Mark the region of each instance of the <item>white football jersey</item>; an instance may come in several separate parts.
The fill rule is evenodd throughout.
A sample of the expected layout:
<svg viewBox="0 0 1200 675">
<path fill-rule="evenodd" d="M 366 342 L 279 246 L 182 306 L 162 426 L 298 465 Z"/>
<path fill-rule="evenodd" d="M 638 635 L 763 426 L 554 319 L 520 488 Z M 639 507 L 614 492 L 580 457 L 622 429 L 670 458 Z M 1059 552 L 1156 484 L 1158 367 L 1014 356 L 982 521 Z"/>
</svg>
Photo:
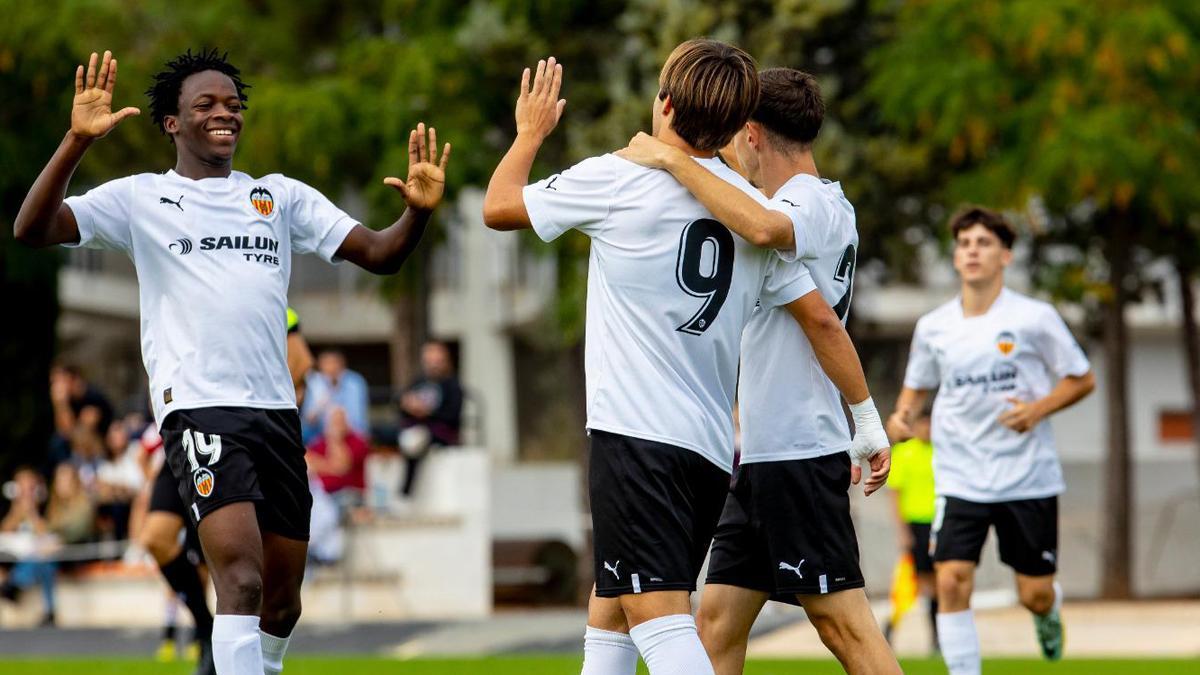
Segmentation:
<svg viewBox="0 0 1200 675">
<path fill-rule="evenodd" d="M 840 393 L 824 372 L 805 333 L 792 315 L 784 307 L 757 307 L 743 335 L 738 396 L 741 427 L 742 463 L 804 459 L 846 451 L 852 441 L 843 407 Z M 785 264 L 803 269 L 812 289 L 816 289 L 845 323 L 849 308 L 858 242 L 854 209 L 844 195 L 839 183 L 824 181 L 810 174 L 795 175 L 776 192 L 768 206 L 792 218 L 796 248 L 782 256 L 793 261 Z"/>
<path fill-rule="evenodd" d="M 964 318 L 959 297 L 922 316 L 915 329 L 904 385 L 919 390 L 938 388 L 932 415 L 932 440 L 934 447 L 935 488 L 938 495 L 986 503 L 1050 497 L 1061 493 L 1065 487 L 1048 420 L 1025 433 L 1016 432 L 998 422 L 1000 414 L 1012 407 L 1009 397 L 1028 402 L 1045 397 L 1062 378 L 1087 374 L 1091 364 L 1052 305 L 1004 288 L 985 315 Z"/>
<path fill-rule="evenodd" d="M 230 176 L 192 180 L 169 171 L 164 174 L 141 174 L 114 180 L 65 201 L 78 221 L 81 247 L 123 250 L 133 259 L 139 282 L 142 352 L 150 383 L 150 397 L 158 425 L 175 409 L 228 406 L 282 409 L 295 407 L 295 394 L 286 359 L 287 297 L 292 253 L 315 253 L 332 262 L 345 237 L 357 223 L 315 189 L 277 173 L 256 179 L 235 170 Z"/>
<path fill-rule="evenodd" d="M 725 228 L 666 171 L 647 169 L 610 154 L 590 159 L 524 189 L 524 201 L 536 233 L 547 242 L 574 228 L 591 237 L 588 287 L 585 356 L 589 428 L 675 445 L 697 452 L 727 472 L 732 470 L 733 449 L 732 402 L 735 393 L 741 332 L 759 297 L 766 306 L 791 302 L 808 290 L 801 268 L 781 264 L 774 252 L 754 247 Z M 766 203 L 760 192 L 715 157 L 698 160 L 708 170 Z"/>
</svg>

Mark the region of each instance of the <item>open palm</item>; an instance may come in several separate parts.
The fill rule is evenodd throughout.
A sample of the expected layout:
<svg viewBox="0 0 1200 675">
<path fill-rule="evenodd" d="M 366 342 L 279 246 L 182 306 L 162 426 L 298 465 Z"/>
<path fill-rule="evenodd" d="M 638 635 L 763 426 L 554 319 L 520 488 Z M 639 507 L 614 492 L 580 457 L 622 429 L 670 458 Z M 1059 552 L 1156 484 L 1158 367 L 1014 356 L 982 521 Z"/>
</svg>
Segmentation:
<svg viewBox="0 0 1200 675">
<path fill-rule="evenodd" d="M 419 123 L 417 128 L 410 133 L 409 146 L 409 167 L 407 180 L 403 181 L 394 177 L 387 177 L 384 182 L 401 192 L 410 208 L 421 210 L 432 210 L 439 204 L 444 194 L 445 180 L 445 172 L 451 147 L 447 142 L 438 159 L 436 129 L 429 127 L 427 136 L 425 124 Z"/>
<path fill-rule="evenodd" d="M 76 135 L 87 138 L 102 138 L 125 118 L 140 113 L 136 107 L 127 107 L 112 113 L 112 94 L 116 80 L 118 63 L 109 51 L 105 51 L 99 69 L 97 69 L 98 54 L 92 52 L 86 71 L 82 65 L 77 67 L 75 81 L 75 92 L 71 116 L 71 131 Z"/>
</svg>

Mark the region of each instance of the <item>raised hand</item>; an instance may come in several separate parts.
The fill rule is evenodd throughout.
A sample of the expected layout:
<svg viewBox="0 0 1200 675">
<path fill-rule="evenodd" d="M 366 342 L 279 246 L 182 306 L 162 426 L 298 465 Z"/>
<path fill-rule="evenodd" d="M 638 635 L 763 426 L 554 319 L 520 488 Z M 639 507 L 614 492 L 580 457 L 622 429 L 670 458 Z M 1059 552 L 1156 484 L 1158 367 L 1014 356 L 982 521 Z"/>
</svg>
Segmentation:
<svg viewBox="0 0 1200 675">
<path fill-rule="evenodd" d="M 409 167 L 407 180 L 403 181 L 395 177 L 384 178 L 384 183 L 397 189 L 403 196 L 409 207 L 419 210 L 430 211 L 438 205 L 443 197 L 445 184 L 445 171 L 452 146 L 446 142 L 439 161 L 437 154 L 436 128 L 428 128 L 428 139 L 423 121 L 410 133 L 409 146 Z"/>
<path fill-rule="evenodd" d="M 105 51 L 99 69 L 97 69 L 98 54 L 91 54 L 86 71 L 82 65 L 77 66 L 75 81 L 75 93 L 71 115 L 71 133 L 84 138 L 102 138 L 126 117 L 141 114 L 137 107 L 127 107 L 112 113 L 112 94 L 116 80 L 118 64 L 110 51 Z"/>
<path fill-rule="evenodd" d="M 616 152 L 617 156 L 645 167 L 660 169 L 665 168 L 674 154 L 683 155 L 682 151 L 643 132 L 639 132 L 630 141 L 627 147 Z"/>
<path fill-rule="evenodd" d="M 553 56 L 546 60 L 539 60 L 531 88 L 530 79 L 531 72 L 528 67 L 523 71 L 520 92 L 516 105 L 516 123 L 518 136 L 528 136 L 540 142 L 552 132 L 561 117 L 567 100 L 558 98 L 562 82 L 562 67 Z"/>
</svg>

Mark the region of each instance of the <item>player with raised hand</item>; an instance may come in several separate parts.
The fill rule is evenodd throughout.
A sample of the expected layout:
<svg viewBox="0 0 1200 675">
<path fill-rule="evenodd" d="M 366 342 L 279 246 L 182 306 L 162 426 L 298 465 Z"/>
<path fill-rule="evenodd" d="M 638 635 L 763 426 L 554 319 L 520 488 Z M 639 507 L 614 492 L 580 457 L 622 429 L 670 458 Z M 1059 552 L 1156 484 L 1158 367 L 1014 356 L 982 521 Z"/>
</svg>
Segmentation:
<svg viewBox="0 0 1200 675">
<path fill-rule="evenodd" d="M 1055 580 L 1058 550 L 1058 495 L 1066 488 L 1047 417 L 1085 397 L 1095 386 L 1089 362 L 1054 307 L 1004 287 L 1004 271 L 1011 262 L 1015 233 L 999 213 L 974 206 L 953 216 L 950 227 L 955 243 L 953 263 L 962 280 L 959 296 L 922 317 L 916 325 L 902 391 L 887 427 L 895 440 L 912 437 L 911 426 L 934 388 L 938 391 L 933 406 L 934 484 L 937 500 L 931 535 L 938 600 L 937 631 L 941 651 L 951 675 L 977 675 L 981 668 L 979 643 L 970 603 L 975 571 L 989 529 L 995 526 L 1001 561 L 1013 568 L 1020 602 L 1034 614 L 1036 632 L 1044 657 L 1057 661 L 1062 655 L 1061 589 Z"/>
<path fill-rule="evenodd" d="M 666 169 L 731 230 L 761 246 L 779 249 L 787 264 L 802 269 L 813 289 L 798 301 L 799 326 L 787 310 L 765 307 L 755 311 L 743 334 L 738 392 L 743 451 L 714 541 L 700 611 L 701 637 L 719 675 L 742 673 L 750 630 L 767 599 L 803 606 L 822 639 L 849 673 L 900 673 L 899 666 L 876 623 L 865 593 L 848 493 L 849 484 L 859 482 L 860 461 L 872 467 L 863 490 L 869 496 L 885 483 L 890 466 L 889 443 L 868 391 L 857 353 L 843 329 L 850 305 L 858 239 L 853 208 L 837 183 L 820 178 L 811 150 L 823 122 L 824 104 L 815 77 L 794 69 L 772 68 L 759 73 L 762 95 L 750 120 L 733 138 L 729 151 L 751 182 L 761 187 L 770 200 L 766 205 L 712 175 L 681 150 L 641 133 L 618 155 L 648 167 Z M 856 423 L 852 438 L 842 408 L 843 396 L 849 403 Z"/>
<path fill-rule="evenodd" d="M 415 248 L 443 194 L 449 143 L 438 157 L 435 131 L 420 123 L 409 139 L 410 163 L 407 179 L 388 178 L 385 182 L 400 191 L 409 207 L 394 224 L 378 232 L 362 226 L 313 188 L 276 173 L 257 179 L 232 169 L 234 151 L 243 129 L 247 87 L 236 68 L 215 50 L 184 54 L 167 63 L 149 90 L 152 120 L 176 147 L 177 165 L 166 173 L 145 173 L 106 182 L 82 196 L 63 199 L 71 177 L 90 145 L 138 110 L 111 111 L 118 64 L 108 51 L 78 69 L 70 130 L 31 188 L 14 223 L 15 238 L 34 247 L 57 244 L 119 250 L 131 257 L 139 275 L 142 348 L 155 416 L 163 437 L 168 464 L 199 536 L 218 594 L 212 633 L 214 662 L 220 675 L 259 675 L 280 673 L 289 637 L 300 615 L 300 591 L 306 556 L 311 504 L 294 391 L 286 357 L 286 295 L 293 253 L 316 254 L 333 263 L 343 258 L 379 275 L 394 273 Z"/>
<path fill-rule="evenodd" d="M 652 672 L 712 673 L 712 665 L 697 637 L 689 600 L 728 491 L 733 451 L 731 414 L 742 331 L 759 299 L 764 307 L 784 305 L 794 314 L 813 283 L 801 266 L 779 266 L 779 257 L 734 235 L 667 173 L 647 170 L 612 154 L 590 159 L 538 183 L 526 185 L 535 154 L 562 114 L 561 69 L 552 59 L 539 64 L 531 85 L 526 71 L 517 105 L 517 139 L 492 176 L 484 206 L 484 221 L 494 229 L 532 228 L 547 241 L 575 228 L 592 238 L 587 318 L 588 427 L 592 447 L 589 475 L 597 584 L 589 608 L 583 671 L 586 675 L 633 674 L 639 650 Z M 653 135 L 697 158 L 700 166 L 764 203 L 766 198 L 715 155 L 745 123 L 758 100 L 758 80 L 751 57 L 735 47 L 711 40 L 691 40 L 677 47 L 664 66 L 652 108 Z"/>
</svg>

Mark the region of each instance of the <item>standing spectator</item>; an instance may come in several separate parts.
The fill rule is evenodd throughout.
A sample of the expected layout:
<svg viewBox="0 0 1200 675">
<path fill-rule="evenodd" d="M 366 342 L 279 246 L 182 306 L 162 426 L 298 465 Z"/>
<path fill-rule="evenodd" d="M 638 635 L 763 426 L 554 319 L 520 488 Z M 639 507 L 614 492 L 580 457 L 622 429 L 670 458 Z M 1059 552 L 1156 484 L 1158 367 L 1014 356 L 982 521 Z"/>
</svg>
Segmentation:
<svg viewBox="0 0 1200 675">
<path fill-rule="evenodd" d="M 64 463 L 56 467 L 52 493 L 44 518 L 39 508 L 44 488 L 40 474 L 29 468 L 20 468 L 14 478 L 17 489 L 10 511 L 0 525 L 0 533 L 24 532 L 40 539 L 49 536 L 52 544 L 72 544 L 87 541 L 92 535 L 94 512 L 90 499 L 83 489 L 77 472 L 72 464 Z M 43 626 L 52 626 L 55 622 L 55 585 L 57 564 L 39 555 L 19 561 L 0 588 L 0 597 L 16 602 L 21 590 L 36 583 L 42 586 L 44 607 Z"/>
<path fill-rule="evenodd" d="M 306 455 L 309 471 L 317 477 L 325 491 L 341 504 L 350 501 L 360 501 L 365 485 L 365 461 L 370 452 L 367 441 L 349 426 L 346 412 L 341 407 L 335 407 L 329 412 L 322 435 L 309 445 Z"/>
<path fill-rule="evenodd" d="M 405 389 L 400 402 L 401 419 L 400 448 L 406 459 L 407 469 L 401 494 L 411 496 L 418 466 L 431 446 L 456 446 L 460 439 L 463 390 L 456 376 L 448 347 L 443 343 L 431 340 L 422 347 L 422 375 Z"/>
<path fill-rule="evenodd" d="M 331 411 L 336 407 L 343 408 L 350 429 L 363 436 L 368 436 L 370 431 L 368 417 L 368 391 L 365 378 L 359 373 L 347 368 L 344 354 L 335 350 L 325 350 L 317 357 L 317 370 L 308 376 L 303 412 L 306 439 L 321 433 Z"/>
<path fill-rule="evenodd" d="M 894 510 L 897 521 L 899 553 L 911 555 L 916 575 L 919 594 L 927 599 L 933 644 L 933 649 L 937 651 L 937 632 L 936 617 L 938 607 L 934 582 L 934 567 L 929 542 L 936 501 L 934 485 L 933 462 L 934 449 L 930 439 L 931 431 L 930 416 L 923 412 L 912 425 L 913 437 L 894 446 L 892 453 L 892 463 L 887 486 L 892 493 Z M 885 636 L 891 641 L 893 626 L 890 620 L 885 629 Z"/>
<path fill-rule="evenodd" d="M 52 478 L 55 466 L 72 455 L 72 446 L 76 438 L 80 424 L 85 422 L 89 431 L 103 435 L 114 418 L 112 406 L 107 397 L 85 379 L 80 369 L 73 365 L 56 365 L 50 372 L 50 394 L 54 415 L 55 433 L 51 439 L 50 452 L 42 472 L 47 481 Z"/>
</svg>

